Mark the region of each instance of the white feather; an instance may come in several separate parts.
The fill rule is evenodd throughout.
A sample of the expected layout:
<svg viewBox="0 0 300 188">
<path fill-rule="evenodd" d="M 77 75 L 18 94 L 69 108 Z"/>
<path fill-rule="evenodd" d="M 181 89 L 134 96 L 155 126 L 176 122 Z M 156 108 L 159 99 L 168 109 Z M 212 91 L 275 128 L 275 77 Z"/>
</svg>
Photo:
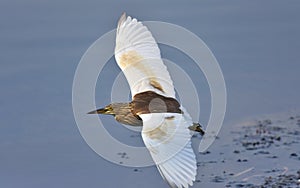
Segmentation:
<svg viewBox="0 0 300 188">
<path fill-rule="evenodd" d="M 160 51 L 156 42 L 149 30 L 140 22 L 135 19 L 132 19 L 129 15 L 126 19 L 126 14 L 123 14 L 120 19 L 118 25 L 116 39 L 115 58 L 119 66 L 122 70 L 127 79 L 131 89 L 132 98 L 135 94 L 147 91 L 153 91 L 159 94 L 169 97 L 175 98 L 175 93 L 173 83 L 170 76 L 168 71 L 162 60 L 160 55 Z"/>
<path fill-rule="evenodd" d="M 193 185 L 193 181 L 195 181 L 196 172 L 197 168 L 196 163 L 196 159 L 195 155 L 191 146 L 191 136 L 190 132 L 188 128 L 192 123 L 189 115 L 185 111 L 184 114 L 172 113 L 161 113 L 143 114 L 139 116 L 143 119 L 143 124 L 142 137 L 145 144 L 147 148 L 148 148 L 153 159 L 156 164 L 159 171 L 162 176 L 168 183 L 172 187 L 188 187 L 188 185 Z"/>
</svg>

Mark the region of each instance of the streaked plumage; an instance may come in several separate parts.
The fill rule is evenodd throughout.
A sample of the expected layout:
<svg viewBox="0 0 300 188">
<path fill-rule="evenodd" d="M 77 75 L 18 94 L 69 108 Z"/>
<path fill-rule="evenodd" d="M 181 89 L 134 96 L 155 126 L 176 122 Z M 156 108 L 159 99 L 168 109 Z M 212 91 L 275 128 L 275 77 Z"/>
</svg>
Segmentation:
<svg viewBox="0 0 300 188">
<path fill-rule="evenodd" d="M 115 56 L 117 63 L 123 72 L 129 84 L 132 95 L 132 102 L 128 103 L 114 103 L 107 106 L 105 108 L 90 112 L 91 113 L 111 114 L 115 116 L 116 120 L 122 123 L 137 126 L 143 126 L 142 131 L 142 138 L 152 157 L 161 175 L 171 187 L 187 187 L 194 183 L 197 171 L 196 158 L 191 145 L 191 130 L 197 131 L 203 134 L 204 133 L 199 124 L 193 123 L 191 118 L 185 109 L 176 101 L 174 86 L 168 71 L 161 58 L 160 51 L 156 42 L 149 30 L 140 22 L 123 13 L 118 23 L 116 39 Z"/>
</svg>

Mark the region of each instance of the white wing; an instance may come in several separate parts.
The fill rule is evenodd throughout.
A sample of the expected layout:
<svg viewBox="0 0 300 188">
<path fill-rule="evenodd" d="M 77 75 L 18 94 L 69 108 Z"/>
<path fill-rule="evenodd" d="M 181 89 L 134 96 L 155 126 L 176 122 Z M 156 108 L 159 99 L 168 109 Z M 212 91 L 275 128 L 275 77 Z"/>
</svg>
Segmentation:
<svg viewBox="0 0 300 188">
<path fill-rule="evenodd" d="M 195 155 L 191 147 L 191 135 L 188 128 L 192 123 L 191 119 L 185 111 L 184 114 L 174 113 L 161 113 L 143 114 L 139 115 L 143 121 L 142 137 L 146 146 L 149 150 L 152 157 L 157 166 L 160 173 L 165 180 L 173 187 L 188 187 L 188 185 L 192 185 L 196 175 L 196 160 Z M 146 91 L 153 91 L 163 96 L 176 98 L 173 84 L 167 69 L 162 60 L 160 55 L 160 51 L 156 42 L 149 30 L 140 22 L 124 14 L 119 19 L 116 37 L 115 58 L 119 66 L 126 77 L 131 89 L 132 97 L 136 94 Z"/>
<path fill-rule="evenodd" d="M 149 30 L 140 22 L 135 19 L 132 19 L 129 15 L 127 18 L 125 12 L 119 20 L 118 25 L 116 37 L 115 58 L 119 66 L 122 70 L 126 77 L 131 89 L 132 97 L 136 94 L 146 91 L 153 91 L 161 95 L 175 98 L 175 93 L 172 81 L 166 67 L 163 62 L 160 55 L 160 51 L 156 42 Z"/>
<path fill-rule="evenodd" d="M 192 123 L 191 119 L 187 113 L 182 114 L 174 113 L 154 113 L 150 114 L 143 114 L 139 116 L 143 119 L 143 125 L 142 136 L 143 140 L 151 155 L 153 159 L 156 164 L 159 171 L 162 176 L 168 183 L 172 187 L 188 187 L 188 185 L 193 185 L 193 181 L 195 181 L 196 172 L 197 168 L 196 163 L 196 159 L 195 155 L 191 146 L 191 134 L 188 128 Z"/>
</svg>

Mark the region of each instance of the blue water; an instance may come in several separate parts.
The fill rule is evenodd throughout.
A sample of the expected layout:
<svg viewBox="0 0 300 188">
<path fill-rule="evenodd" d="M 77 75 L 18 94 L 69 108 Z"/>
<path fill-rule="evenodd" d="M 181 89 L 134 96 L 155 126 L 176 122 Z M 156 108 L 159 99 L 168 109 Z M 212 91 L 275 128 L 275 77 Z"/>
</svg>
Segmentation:
<svg viewBox="0 0 300 188">
<path fill-rule="evenodd" d="M 123 11 L 141 20 L 151 20 L 168 22 L 183 26 L 199 36 L 210 48 L 218 60 L 223 72 L 228 92 L 228 100 L 225 124 L 229 128 L 231 122 L 246 117 L 299 109 L 300 105 L 299 94 L 300 50 L 300 1 L 269 0 L 265 1 L 211 1 L 191 2 L 175 0 L 171 2 L 155 1 L 142 2 L 133 0 L 120 2 L 110 1 L 39 1 L 35 0 L 19 1 L 1 0 L 0 5 L 0 83 L 1 87 L 0 98 L 0 187 L 154 187 L 165 187 L 164 182 L 154 167 L 143 168 L 136 172 L 131 168 L 124 167 L 107 162 L 92 151 L 84 141 L 79 133 L 73 116 L 71 99 L 73 77 L 80 58 L 91 44 L 103 34 L 115 28 L 118 19 Z M 209 112 L 209 94 L 207 86 L 203 81 L 202 117 L 204 122 L 208 120 Z M 185 58 L 175 54 L 172 50 L 162 46 L 162 54 L 175 62 Z M 114 134 L 130 139 L 141 139 L 128 137 L 119 131 Z M 100 97 L 101 105 L 110 100 L 105 97 Z M 192 66 L 189 70 L 192 78 L 196 78 Z M 114 76 L 120 71 L 115 67 L 111 69 Z M 118 126 L 110 117 L 106 121 Z M 197 89 L 201 90 L 200 84 Z"/>
</svg>

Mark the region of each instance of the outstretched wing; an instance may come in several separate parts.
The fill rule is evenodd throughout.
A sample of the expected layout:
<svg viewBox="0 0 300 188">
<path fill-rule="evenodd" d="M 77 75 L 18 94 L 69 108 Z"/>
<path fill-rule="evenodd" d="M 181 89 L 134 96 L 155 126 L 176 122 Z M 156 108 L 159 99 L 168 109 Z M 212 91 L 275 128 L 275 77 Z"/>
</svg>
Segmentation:
<svg viewBox="0 0 300 188">
<path fill-rule="evenodd" d="M 188 128 L 192 123 L 191 119 L 187 114 L 169 113 L 153 113 L 151 114 L 144 114 L 140 115 L 143 121 L 143 125 L 142 136 L 143 140 L 151 155 L 161 175 L 168 183 L 172 187 L 188 187 L 188 185 L 193 185 L 193 181 L 195 181 L 196 172 L 197 168 L 196 163 L 196 159 L 195 155 L 191 146 L 191 136 L 190 132 Z"/>
<path fill-rule="evenodd" d="M 149 30 L 140 22 L 123 13 L 119 20 L 118 24 L 116 37 L 115 58 L 119 66 L 123 71 L 130 86 L 132 97 L 136 94 L 146 91 L 153 91 L 159 94 L 167 97 L 171 97 L 175 98 L 175 93 L 172 81 L 166 67 L 163 62 L 160 55 L 160 51 L 156 42 Z"/>
<path fill-rule="evenodd" d="M 188 187 L 188 185 L 192 185 L 196 175 L 196 159 L 190 141 L 191 135 L 188 128 L 192 123 L 191 119 L 185 111 L 184 114 L 174 113 L 157 113 L 143 114 L 139 115 L 143 121 L 142 138 L 152 157 L 157 166 L 160 173 L 165 180 L 173 187 Z M 173 84 L 167 69 L 162 60 L 160 55 L 160 51 L 156 42 L 149 30 L 140 22 L 128 16 L 124 13 L 119 20 L 116 37 L 115 58 L 119 66 L 124 73 L 130 86 L 132 97 L 139 93 L 147 91 L 152 91 L 163 96 L 175 98 L 175 93 Z"/>
</svg>

